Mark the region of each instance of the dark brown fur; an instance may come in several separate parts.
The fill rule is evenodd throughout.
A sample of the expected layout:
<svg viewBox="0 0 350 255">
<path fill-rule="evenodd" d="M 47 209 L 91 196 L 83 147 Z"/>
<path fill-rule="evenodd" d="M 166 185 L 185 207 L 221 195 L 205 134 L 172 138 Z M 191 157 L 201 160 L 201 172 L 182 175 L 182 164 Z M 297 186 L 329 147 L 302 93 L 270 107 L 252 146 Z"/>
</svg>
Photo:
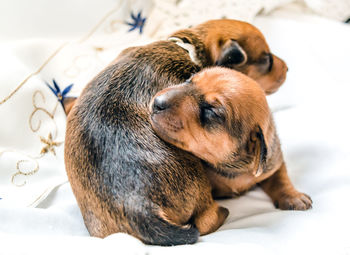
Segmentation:
<svg viewBox="0 0 350 255">
<path fill-rule="evenodd" d="M 305 210 L 311 208 L 312 200 L 306 195 L 297 191 L 292 184 L 287 174 L 279 141 L 271 114 L 266 101 L 264 93 L 255 81 L 236 71 L 217 67 L 204 70 L 197 74 L 188 82 L 180 86 L 171 87 L 158 92 L 152 101 L 151 108 L 151 122 L 154 129 L 159 136 L 166 141 L 182 149 L 192 153 L 203 160 L 213 188 L 213 196 L 218 197 L 230 197 L 238 195 L 248 190 L 256 184 L 260 184 L 263 189 L 271 198 L 278 209 L 287 209 Z"/>
<path fill-rule="evenodd" d="M 192 62 L 187 51 L 171 41 L 160 41 L 145 46 L 126 49 L 105 69 L 88 84 L 68 115 L 65 145 L 65 163 L 68 176 L 86 225 L 91 235 L 101 237 L 118 232 L 128 233 L 149 244 L 169 245 L 193 243 L 197 240 L 199 234 L 205 234 L 215 231 L 224 221 L 228 213 L 227 209 L 218 206 L 211 196 L 211 186 L 199 158 L 166 143 L 155 134 L 150 124 L 148 107 L 151 99 L 159 90 L 183 82 L 204 67 L 217 64 L 226 65 L 231 68 L 257 65 L 256 58 L 261 55 L 270 54 L 263 38 L 260 45 L 244 44 L 245 53 L 235 43 L 231 48 L 235 51 L 232 58 L 227 50 L 217 59 L 212 58 L 211 44 L 216 44 L 224 40 L 240 40 L 239 35 L 247 38 L 251 35 L 262 37 L 259 31 L 247 23 L 223 20 L 224 21 L 211 21 L 194 28 L 178 32 L 172 35 L 194 45 L 199 64 Z M 279 86 L 283 82 L 285 75 L 285 64 L 273 63 L 273 67 L 280 70 Z M 247 33 L 235 34 L 242 27 L 252 27 Z M 220 33 L 216 32 L 217 42 L 213 39 L 212 30 L 222 31 L 225 36 L 220 37 Z M 270 71 L 258 69 L 261 76 L 271 76 Z M 246 54 L 251 61 L 239 63 L 242 55 Z M 234 64 L 225 62 L 227 58 L 233 59 L 237 58 Z M 258 56 L 250 57 L 249 52 L 254 52 Z M 212 27 L 204 32 L 206 25 Z"/>
<path fill-rule="evenodd" d="M 283 60 L 271 53 L 268 45 L 262 33 L 255 27 L 248 23 L 235 20 L 227 20 L 212 20 L 199 25 L 191 29 L 185 29 L 176 32 L 169 37 L 176 37 L 181 39 L 186 43 L 192 44 L 195 48 L 200 64 L 196 67 L 200 68 L 219 65 L 237 70 L 256 80 L 268 95 L 276 92 L 286 79 L 287 66 Z M 65 109 L 67 116 L 72 106 L 72 100 L 62 103 L 66 104 Z M 175 49 L 180 54 L 188 54 L 184 49 Z M 124 55 L 129 51 L 133 50 L 133 48 L 128 48 L 120 55 Z M 152 54 L 150 47 L 150 54 Z"/>
</svg>

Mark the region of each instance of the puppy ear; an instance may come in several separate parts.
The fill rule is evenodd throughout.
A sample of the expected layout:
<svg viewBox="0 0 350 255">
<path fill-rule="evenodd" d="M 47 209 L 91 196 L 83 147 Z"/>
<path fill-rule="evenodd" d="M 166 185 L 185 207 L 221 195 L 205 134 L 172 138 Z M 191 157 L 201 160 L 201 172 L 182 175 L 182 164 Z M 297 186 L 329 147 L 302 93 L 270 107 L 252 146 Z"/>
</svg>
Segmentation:
<svg viewBox="0 0 350 255">
<path fill-rule="evenodd" d="M 66 97 L 64 98 L 62 103 L 63 103 L 64 110 L 66 114 L 67 117 L 70 111 L 74 105 L 77 98 L 75 97 Z"/>
<path fill-rule="evenodd" d="M 267 153 L 267 148 L 265 140 L 264 135 L 260 126 L 258 126 L 251 132 L 250 137 L 250 139 L 248 143 L 248 151 L 249 153 L 254 155 L 255 169 L 254 175 L 257 177 L 261 175 L 263 173 L 266 161 Z"/>
<path fill-rule="evenodd" d="M 222 46 L 221 51 L 221 52 L 218 58 L 215 62 L 216 65 L 222 66 L 243 65 L 247 60 L 247 54 L 239 44 L 237 41 L 233 40 L 229 40 Z"/>
</svg>

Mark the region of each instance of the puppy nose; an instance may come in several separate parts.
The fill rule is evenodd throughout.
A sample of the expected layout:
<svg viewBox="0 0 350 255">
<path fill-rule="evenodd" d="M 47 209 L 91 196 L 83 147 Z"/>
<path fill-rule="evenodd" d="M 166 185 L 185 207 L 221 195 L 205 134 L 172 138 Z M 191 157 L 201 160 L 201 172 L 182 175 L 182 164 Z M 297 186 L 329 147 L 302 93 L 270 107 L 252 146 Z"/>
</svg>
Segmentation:
<svg viewBox="0 0 350 255">
<path fill-rule="evenodd" d="M 167 97 L 164 93 L 163 95 L 158 96 L 154 99 L 153 106 L 153 112 L 158 112 L 162 111 L 166 109 L 170 106 L 168 102 Z"/>
</svg>

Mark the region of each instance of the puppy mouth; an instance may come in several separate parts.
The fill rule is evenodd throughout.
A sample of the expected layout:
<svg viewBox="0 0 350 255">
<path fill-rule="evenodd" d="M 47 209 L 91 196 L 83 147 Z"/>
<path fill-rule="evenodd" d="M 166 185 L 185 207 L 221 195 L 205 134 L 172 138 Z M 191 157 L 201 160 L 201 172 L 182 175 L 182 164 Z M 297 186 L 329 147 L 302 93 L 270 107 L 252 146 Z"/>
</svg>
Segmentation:
<svg viewBox="0 0 350 255">
<path fill-rule="evenodd" d="M 159 127 L 164 129 L 170 132 L 175 133 L 183 129 L 183 124 L 181 120 L 180 119 L 172 118 L 170 113 L 170 119 L 168 113 L 154 111 L 154 112 L 151 113 L 151 122 L 152 122 L 156 123 Z"/>
<path fill-rule="evenodd" d="M 270 95 L 276 92 L 279 88 L 274 88 L 276 89 L 270 89 L 265 91 L 265 94 Z"/>
<path fill-rule="evenodd" d="M 274 86 L 269 88 L 265 90 L 265 94 L 270 95 L 274 93 L 279 90 L 281 86 L 285 80 L 285 78 L 283 77 L 281 78 L 275 82 Z"/>
<path fill-rule="evenodd" d="M 181 121 L 177 126 L 169 121 L 159 121 L 157 117 L 159 115 L 156 113 L 152 113 L 150 118 L 151 120 L 151 124 L 156 133 L 159 137 L 167 142 L 175 145 L 184 146 L 184 143 L 178 140 L 169 134 L 178 132 L 179 130 L 183 128 Z"/>
</svg>

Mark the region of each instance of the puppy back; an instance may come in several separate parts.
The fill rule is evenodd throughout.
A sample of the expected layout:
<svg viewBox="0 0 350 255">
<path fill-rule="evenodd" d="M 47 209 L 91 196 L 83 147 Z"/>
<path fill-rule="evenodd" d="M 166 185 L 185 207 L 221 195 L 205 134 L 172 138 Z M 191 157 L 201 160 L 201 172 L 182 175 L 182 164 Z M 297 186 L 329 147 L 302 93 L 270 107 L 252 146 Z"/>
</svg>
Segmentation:
<svg viewBox="0 0 350 255">
<path fill-rule="evenodd" d="M 159 216 L 154 209 L 166 206 L 175 210 L 178 215 L 184 215 L 179 211 L 184 209 L 186 217 L 190 218 L 193 210 L 194 201 L 200 197 L 195 187 L 187 189 L 192 180 L 201 176 L 201 170 L 196 168 L 193 157 L 174 148 L 170 148 L 155 135 L 148 120 L 148 104 L 152 96 L 159 90 L 170 85 L 184 81 L 199 69 L 186 55 L 177 52 L 184 50 L 173 43 L 165 41 L 152 44 L 147 47 L 133 48 L 127 51 L 92 80 L 83 91 L 68 117 L 65 147 L 65 159 L 67 173 L 89 232 L 94 236 L 102 237 L 117 232 L 125 232 L 133 235 L 150 244 L 169 245 L 194 243 L 198 238 L 198 230 L 194 227 L 185 228 L 181 225 L 175 225 Z M 179 187 L 186 192 L 178 192 L 175 187 Z M 176 162 L 179 157 L 182 162 Z"/>
</svg>

